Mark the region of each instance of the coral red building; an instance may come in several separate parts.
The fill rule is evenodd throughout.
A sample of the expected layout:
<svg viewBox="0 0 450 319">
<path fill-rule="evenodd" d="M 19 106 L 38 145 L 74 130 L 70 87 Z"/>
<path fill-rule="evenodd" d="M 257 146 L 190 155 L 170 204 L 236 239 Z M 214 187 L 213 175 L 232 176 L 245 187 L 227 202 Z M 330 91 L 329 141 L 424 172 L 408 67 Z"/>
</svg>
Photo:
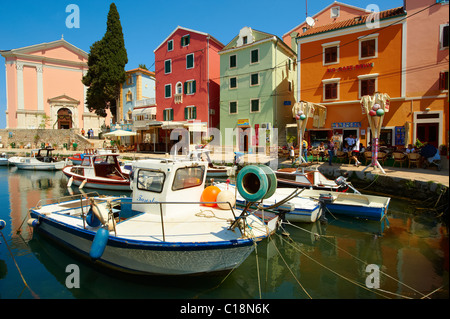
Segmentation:
<svg viewBox="0 0 450 319">
<path fill-rule="evenodd" d="M 180 127 L 189 129 L 191 140 L 191 144 L 201 142 L 192 140 L 192 132 L 205 131 L 207 127 L 217 127 L 219 123 L 220 81 L 220 60 L 218 52 L 225 46 L 209 34 L 185 28 L 179 26 L 154 50 L 155 58 L 156 97 L 157 111 L 156 119 L 163 123 L 158 131 L 159 143 L 169 144 L 168 137 L 171 129 Z"/>
</svg>

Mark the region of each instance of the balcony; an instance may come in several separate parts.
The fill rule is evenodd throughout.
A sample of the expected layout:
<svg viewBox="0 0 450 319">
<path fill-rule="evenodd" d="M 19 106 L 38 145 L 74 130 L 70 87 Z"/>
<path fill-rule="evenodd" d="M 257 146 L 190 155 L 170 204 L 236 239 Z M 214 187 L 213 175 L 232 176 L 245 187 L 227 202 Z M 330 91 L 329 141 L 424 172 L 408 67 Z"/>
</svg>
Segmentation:
<svg viewBox="0 0 450 319">
<path fill-rule="evenodd" d="M 183 103 L 183 94 L 175 94 L 174 97 L 174 102 L 175 104 L 179 104 Z"/>
<path fill-rule="evenodd" d="M 135 107 L 139 107 L 155 105 L 156 103 L 156 102 L 155 98 L 147 98 L 149 99 L 144 99 L 136 101 L 135 103 Z"/>
</svg>

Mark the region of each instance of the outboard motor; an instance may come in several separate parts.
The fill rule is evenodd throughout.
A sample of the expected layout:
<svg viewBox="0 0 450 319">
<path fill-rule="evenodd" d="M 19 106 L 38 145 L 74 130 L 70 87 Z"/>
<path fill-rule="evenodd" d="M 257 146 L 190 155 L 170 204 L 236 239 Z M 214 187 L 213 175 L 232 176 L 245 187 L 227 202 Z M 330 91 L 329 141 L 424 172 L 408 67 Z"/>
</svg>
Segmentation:
<svg viewBox="0 0 450 319">
<path fill-rule="evenodd" d="M 352 183 L 347 182 L 346 178 L 342 176 L 339 176 L 339 177 L 335 179 L 335 183 L 339 186 L 339 192 L 346 192 L 350 187 L 356 194 L 360 194 L 360 192 L 354 188 L 351 184 Z"/>
</svg>

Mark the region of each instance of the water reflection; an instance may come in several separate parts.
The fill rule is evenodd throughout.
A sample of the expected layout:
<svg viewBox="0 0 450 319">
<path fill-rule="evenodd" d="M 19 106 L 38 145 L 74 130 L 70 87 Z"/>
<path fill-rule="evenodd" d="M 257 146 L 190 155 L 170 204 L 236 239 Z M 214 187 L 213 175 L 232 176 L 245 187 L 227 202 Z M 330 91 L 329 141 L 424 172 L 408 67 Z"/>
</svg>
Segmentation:
<svg viewBox="0 0 450 319">
<path fill-rule="evenodd" d="M 260 298 L 304 299 L 309 298 L 345 298 L 349 299 L 394 298 L 408 297 L 419 298 L 443 286 L 445 287 L 434 294 L 432 298 L 448 298 L 448 230 L 437 220 L 403 213 L 409 209 L 393 198 L 387 221 L 371 222 L 329 215 L 326 223 L 283 225 L 290 237 L 278 234 L 257 246 L 257 250 L 239 267 L 230 273 L 223 273 L 205 277 L 201 280 L 197 277 L 143 277 L 128 276 L 96 267 L 75 255 L 68 253 L 53 242 L 33 232 L 26 224 L 29 208 L 35 206 L 38 201 L 68 195 L 67 178 L 60 172 L 37 172 L 21 171 L 14 168 L 0 169 L 0 218 L 8 222 L 3 233 L 27 282 L 41 298 Z M 4 244 L 0 248 L 0 298 L 32 298 L 31 294 L 23 289 L 22 282 Z M 366 274 L 365 269 L 367 264 L 379 264 L 381 272 L 381 288 L 391 293 L 375 292 L 365 287 Z M 68 289 L 65 284 L 67 276 L 66 266 L 74 263 L 80 267 L 80 289 Z M 121 192 L 98 191 L 99 193 L 121 195 Z M 81 192 L 76 188 L 72 188 L 75 194 Z"/>
</svg>

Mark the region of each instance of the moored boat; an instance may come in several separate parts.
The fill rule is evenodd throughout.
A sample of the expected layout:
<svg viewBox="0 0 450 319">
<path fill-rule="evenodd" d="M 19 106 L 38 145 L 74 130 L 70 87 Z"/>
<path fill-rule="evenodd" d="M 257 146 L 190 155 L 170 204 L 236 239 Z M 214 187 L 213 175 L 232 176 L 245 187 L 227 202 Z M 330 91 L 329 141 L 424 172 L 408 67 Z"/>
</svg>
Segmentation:
<svg viewBox="0 0 450 319">
<path fill-rule="evenodd" d="M 130 176 L 121 169 L 118 159 L 119 154 L 109 153 L 103 154 L 84 154 L 81 165 L 77 165 L 67 166 L 63 168 L 63 172 L 69 179 L 68 186 L 74 185 L 83 188 L 89 188 L 113 190 L 131 191 L 130 186 Z"/>
<path fill-rule="evenodd" d="M 38 231 L 56 240 L 67 248 L 73 250 L 99 264 L 125 272 L 140 274 L 186 275 L 221 271 L 233 269 L 241 264 L 255 248 L 256 244 L 278 229 L 279 216 L 262 211 L 255 212 L 233 209 L 232 200 L 222 201 L 206 202 L 200 202 L 200 198 L 206 198 L 205 187 L 207 163 L 191 161 L 145 160 L 133 163 L 133 197 L 94 197 L 62 200 L 52 204 L 39 204 L 30 210 L 31 219 L 27 222 Z M 230 193 L 222 192 L 229 197 Z"/>
<path fill-rule="evenodd" d="M 53 148 L 47 148 L 43 149 L 32 150 L 31 157 L 14 157 L 7 159 L 10 163 L 15 165 L 18 169 L 31 170 L 46 170 L 50 171 L 63 169 L 62 168 L 69 163 L 66 161 L 58 161 L 52 154 Z"/>
<path fill-rule="evenodd" d="M 8 158 L 6 153 L 2 153 L 1 155 L 0 153 L 0 166 L 5 166 L 9 165 Z"/>
</svg>

